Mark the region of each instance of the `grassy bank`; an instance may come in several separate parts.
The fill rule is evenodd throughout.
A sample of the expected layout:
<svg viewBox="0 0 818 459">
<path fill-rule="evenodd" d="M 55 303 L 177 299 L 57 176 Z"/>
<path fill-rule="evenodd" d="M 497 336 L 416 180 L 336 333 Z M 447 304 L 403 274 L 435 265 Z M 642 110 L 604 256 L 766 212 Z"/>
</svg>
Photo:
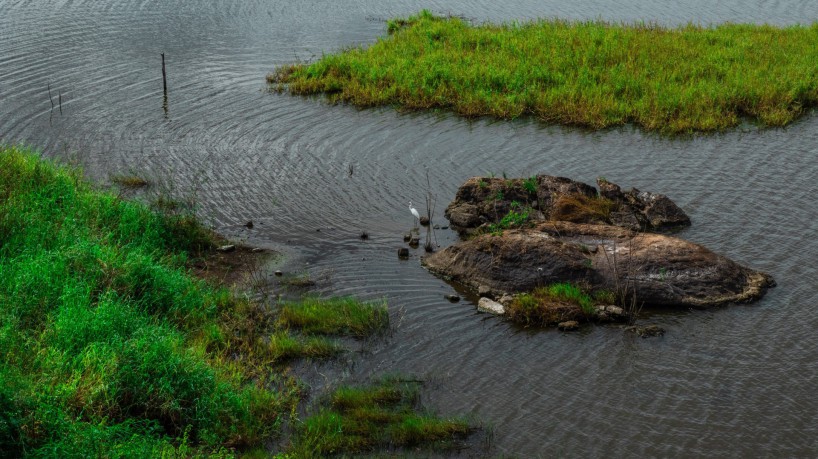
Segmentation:
<svg viewBox="0 0 818 459">
<path fill-rule="evenodd" d="M 631 123 L 668 134 L 718 130 L 737 125 L 743 115 L 766 126 L 785 126 L 818 101 L 818 25 L 779 27 L 756 25 L 728 24 L 712 27 L 688 26 L 669 28 L 643 24 L 619 25 L 597 22 L 573 22 L 547 20 L 518 24 L 472 26 L 457 18 L 438 18 L 425 11 L 411 18 L 389 21 L 390 36 L 366 48 L 351 48 L 337 54 L 325 55 L 315 63 L 281 67 L 267 79 L 278 90 L 288 89 L 293 94 L 329 93 L 331 99 L 361 106 L 392 105 L 407 109 L 447 108 L 466 116 L 491 116 L 508 119 L 530 114 L 546 122 L 600 128 Z"/>
<path fill-rule="evenodd" d="M 278 434 L 301 400 L 301 385 L 281 366 L 293 358 L 329 358 L 344 350 L 333 336 L 367 336 L 389 328 L 385 304 L 365 304 L 348 298 L 326 301 L 308 299 L 271 309 L 235 296 L 231 291 L 214 287 L 190 275 L 190 260 L 212 250 L 213 236 L 190 216 L 154 211 L 139 203 L 121 200 L 115 195 L 92 189 L 77 171 L 59 167 L 20 147 L 0 147 L 0 456 L 63 457 L 185 457 L 199 455 L 225 456 L 259 447 Z"/>
</svg>

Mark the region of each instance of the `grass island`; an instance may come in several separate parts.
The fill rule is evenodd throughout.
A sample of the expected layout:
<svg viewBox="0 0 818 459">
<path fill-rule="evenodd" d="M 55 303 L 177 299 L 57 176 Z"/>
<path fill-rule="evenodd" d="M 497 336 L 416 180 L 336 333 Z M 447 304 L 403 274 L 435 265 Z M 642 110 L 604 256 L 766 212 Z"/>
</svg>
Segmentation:
<svg viewBox="0 0 818 459">
<path fill-rule="evenodd" d="M 266 78 L 273 89 L 301 95 L 328 94 L 329 100 L 364 107 L 391 105 L 405 110 L 446 109 L 467 117 L 487 116 L 510 120 L 527 114 L 550 124 L 574 125 L 597 129 L 631 123 L 665 134 L 717 131 L 738 125 L 743 117 L 764 126 L 785 126 L 818 102 L 818 24 L 781 27 L 748 24 L 692 25 L 670 28 L 652 24 L 615 24 L 598 21 L 578 22 L 548 19 L 519 23 L 473 25 L 457 17 L 438 17 L 425 10 L 416 16 L 388 21 L 389 36 L 365 47 L 353 47 L 321 57 L 318 61 L 280 67 Z"/>
</svg>

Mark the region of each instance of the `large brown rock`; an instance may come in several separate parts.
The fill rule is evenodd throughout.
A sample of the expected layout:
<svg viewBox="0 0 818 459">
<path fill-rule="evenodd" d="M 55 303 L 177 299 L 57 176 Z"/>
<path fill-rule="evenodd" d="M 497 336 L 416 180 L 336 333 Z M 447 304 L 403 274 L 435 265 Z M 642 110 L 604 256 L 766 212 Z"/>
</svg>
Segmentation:
<svg viewBox="0 0 818 459">
<path fill-rule="evenodd" d="M 608 224 L 646 231 L 652 231 L 690 225 L 690 218 L 666 196 L 633 189 L 623 193 L 618 185 L 603 180 L 598 180 L 599 190 L 587 184 L 566 178 L 547 175 L 538 175 L 527 179 L 514 179 L 479 177 L 470 178 L 458 190 L 454 201 L 446 208 L 445 213 L 453 228 L 463 235 L 472 234 L 482 226 L 498 223 L 512 211 L 527 214 L 531 221 L 570 221 L 576 223 Z"/>
<path fill-rule="evenodd" d="M 732 302 L 744 302 L 760 298 L 775 283 L 769 275 L 742 266 L 697 244 L 666 235 L 637 232 L 629 229 L 606 225 L 577 224 L 566 222 L 547 222 L 528 229 L 506 230 L 500 235 L 483 234 L 456 244 L 424 258 L 423 263 L 429 270 L 452 280 L 477 288 L 481 285 L 488 286 L 492 291 L 513 293 L 529 291 L 539 286 L 557 282 L 581 282 L 593 289 L 605 289 L 617 292 L 635 293 L 637 302 L 649 305 L 688 307 L 706 307 Z"/>
</svg>

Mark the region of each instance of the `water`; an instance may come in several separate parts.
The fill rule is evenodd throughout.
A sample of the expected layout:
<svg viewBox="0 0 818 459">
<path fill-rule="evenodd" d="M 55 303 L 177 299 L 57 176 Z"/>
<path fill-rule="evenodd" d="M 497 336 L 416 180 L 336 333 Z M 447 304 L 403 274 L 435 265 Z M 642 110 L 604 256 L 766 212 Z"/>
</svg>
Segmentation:
<svg viewBox="0 0 818 459">
<path fill-rule="evenodd" d="M 787 129 L 758 130 L 750 125 L 724 134 L 669 140 L 628 127 L 597 133 L 519 122 L 468 121 L 444 114 L 399 114 L 388 108 L 363 111 L 314 99 L 266 93 L 263 77 L 277 65 L 316 57 L 352 44 L 370 43 L 385 33 L 383 18 L 414 13 L 423 7 L 485 21 L 551 17 L 659 22 L 663 24 L 741 22 L 788 24 L 818 19 L 818 3 L 805 1 L 556 1 L 300 1 L 224 0 L 220 2 L 0 0 L 0 139 L 42 147 L 46 155 L 79 162 L 93 180 L 106 184 L 112 174 L 137 173 L 181 196 L 194 197 L 203 219 L 227 235 L 285 252 L 284 270 L 318 278 L 320 292 L 387 299 L 397 331 L 357 360 L 346 377 L 354 381 L 389 372 L 413 374 L 431 381 L 426 392 L 429 403 L 440 413 L 471 415 L 494 427 L 494 453 L 521 456 L 814 456 L 818 450 L 818 402 L 813 392 L 816 361 L 818 218 L 815 200 L 818 165 L 818 116 L 812 114 Z M 668 194 L 690 214 L 694 225 L 681 235 L 774 276 L 779 284 L 760 303 L 699 311 L 649 314 L 646 319 L 669 330 L 663 339 L 641 340 L 614 327 L 592 327 L 578 334 L 526 331 L 476 311 L 471 301 L 452 304 L 442 298 L 454 288 L 428 274 L 419 265 L 420 250 L 403 262 L 395 254 L 412 222 L 406 202 L 422 203 L 428 184 L 438 200 L 438 219 L 460 183 L 470 176 L 503 173 L 513 176 L 549 173 L 591 182 L 600 175 L 621 185 Z M 167 111 L 163 110 L 160 52 L 167 55 L 169 94 Z M 456 240 L 451 231 L 436 232 L 443 247 Z M 250 231 L 242 226 L 247 219 L 256 222 Z"/>
</svg>

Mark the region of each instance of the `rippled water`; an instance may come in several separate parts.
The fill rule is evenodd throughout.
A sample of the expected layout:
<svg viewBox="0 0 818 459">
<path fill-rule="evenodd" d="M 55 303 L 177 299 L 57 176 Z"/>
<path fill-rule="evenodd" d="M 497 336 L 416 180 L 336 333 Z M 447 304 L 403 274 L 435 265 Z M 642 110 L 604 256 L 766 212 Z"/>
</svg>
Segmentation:
<svg viewBox="0 0 818 459">
<path fill-rule="evenodd" d="M 147 177 L 179 196 L 193 196 L 204 219 L 226 234 L 285 252 L 284 269 L 318 278 L 321 292 L 388 299 L 397 332 L 358 360 L 347 376 L 355 381 L 386 372 L 410 373 L 432 381 L 426 394 L 438 412 L 471 415 L 494 427 L 494 453 L 521 456 L 814 456 L 818 450 L 818 400 L 814 395 L 818 315 L 816 179 L 818 175 L 818 116 L 814 114 L 786 129 L 758 130 L 750 125 L 726 134 L 669 140 L 628 128 L 592 133 L 522 122 L 467 121 L 444 114 L 399 114 L 391 109 L 361 110 L 265 92 L 264 75 L 279 64 L 311 59 L 352 44 L 372 42 L 384 33 L 384 18 L 414 13 L 422 8 L 490 21 L 551 17 L 680 23 L 750 22 L 786 24 L 818 19 L 818 2 L 789 0 L 769 1 L 640 0 L 514 1 L 300 1 L 224 0 L 216 2 L 0 0 L 0 139 L 40 146 L 48 155 L 83 163 L 89 176 L 104 184 L 112 174 L 133 173 Z M 401 262 L 395 253 L 412 221 L 406 201 L 422 202 L 429 182 L 438 200 L 438 219 L 460 183 L 472 175 L 505 173 L 511 176 L 543 172 L 592 182 L 600 174 L 619 184 L 668 194 L 688 212 L 695 224 L 681 235 L 774 276 L 780 285 L 758 303 L 701 311 L 648 314 L 647 319 L 669 330 L 664 339 L 640 340 L 614 327 L 592 327 L 579 334 L 526 331 L 475 311 L 473 303 L 449 304 L 442 296 L 454 289 L 419 268 L 420 250 Z M 160 52 L 167 55 L 169 87 L 167 111 L 163 110 Z M 437 231 L 438 242 L 445 246 L 456 239 L 450 231 Z M 241 225 L 249 219 L 256 223 L 250 231 Z"/>
</svg>

